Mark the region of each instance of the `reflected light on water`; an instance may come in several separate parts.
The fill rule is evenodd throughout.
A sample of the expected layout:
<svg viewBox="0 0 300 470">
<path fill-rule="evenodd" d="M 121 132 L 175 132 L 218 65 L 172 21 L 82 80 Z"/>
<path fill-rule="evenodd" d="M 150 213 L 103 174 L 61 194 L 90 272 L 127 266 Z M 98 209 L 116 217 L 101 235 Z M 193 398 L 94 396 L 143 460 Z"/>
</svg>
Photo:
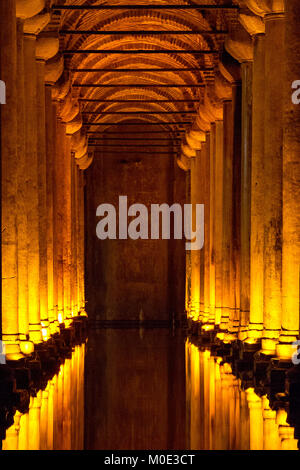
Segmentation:
<svg viewBox="0 0 300 470">
<path fill-rule="evenodd" d="M 30 396 L 29 412 L 23 415 L 17 411 L 14 417 L 14 423 L 6 432 L 6 438 L 1 445 L 4 450 L 82 450 L 84 446 L 84 363 L 85 345 L 75 346 L 71 359 L 66 359 L 59 372 L 48 382 L 45 390 L 39 390 L 35 397 Z"/>
<path fill-rule="evenodd" d="M 284 409 L 272 410 L 266 396 L 259 397 L 252 388 L 242 390 L 240 380 L 233 375 L 230 364 L 222 363 L 221 358 L 212 357 L 208 350 L 201 351 L 187 340 L 186 345 L 186 393 L 188 433 L 188 441 L 192 450 L 298 450 L 297 441 L 294 437 L 294 429 L 287 422 L 287 413 Z"/>
</svg>

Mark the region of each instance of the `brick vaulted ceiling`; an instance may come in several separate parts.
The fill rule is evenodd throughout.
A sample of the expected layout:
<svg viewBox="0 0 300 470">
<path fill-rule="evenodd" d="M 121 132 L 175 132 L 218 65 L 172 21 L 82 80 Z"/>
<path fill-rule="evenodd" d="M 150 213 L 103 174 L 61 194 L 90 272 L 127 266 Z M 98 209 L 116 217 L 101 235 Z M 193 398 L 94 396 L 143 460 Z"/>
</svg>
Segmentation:
<svg viewBox="0 0 300 470">
<path fill-rule="evenodd" d="M 223 50 L 226 35 L 240 27 L 238 20 L 238 12 L 235 8 L 226 9 L 214 8 L 202 10 L 198 9 L 149 9 L 155 5 L 220 6 L 224 5 L 236 7 L 238 2 L 225 0 L 158 0 L 154 2 L 135 0 L 108 1 L 90 0 L 57 0 L 51 2 L 52 10 L 51 21 L 42 34 L 51 35 L 59 33 L 60 49 L 59 53 L 64 59 L 64 71 L 57 84 L 59 90 L 63 90 L 65 82 L 69 84 L 72 102 L 79 106 L 83 122 L 87 123 L 115 123 L 134 118 L 149 123 L 164 123 L 162 129 L 171 132 L 180 130 L 199 129 L 195 124 L 199 108 L 203 104 L 205 94 L 219 73 L 218 68 L 219 57 Z M 147 6 L 139 9 L 65 9 L 61 7 L 82 6 L 109 6 L 121 6 L 130 5 Z M 157 54 L 147 52 L 131 53 L 77 53 L 88 49 L 93 51 L 104 49 L 122 51 L 139 50 L 148 51 L 157 49 L 169 52 Z M 105 130 L 106 126 L 96 127 L 84 126 L 85 130 Z M 132 33 L 138 32 L 164 31 L 159 34 Z M 122 73 L 115 73 L 114 69 L 131 69 Z M 77 86 L 92 84 L 97 87 Z M 210 53 L 203 53 L 199 51 L 215 51 Z M 154 69 L 154 71 L 145 71 L 140 69 Z M 192 30 L 200 34 L 189 34 Z M 176 30 L 184 33 L 175 34 Z M 165 85 L 176 85 L 171 88 Z M 84 69 L 84 73 L 77 70 Z"/>
</svg>

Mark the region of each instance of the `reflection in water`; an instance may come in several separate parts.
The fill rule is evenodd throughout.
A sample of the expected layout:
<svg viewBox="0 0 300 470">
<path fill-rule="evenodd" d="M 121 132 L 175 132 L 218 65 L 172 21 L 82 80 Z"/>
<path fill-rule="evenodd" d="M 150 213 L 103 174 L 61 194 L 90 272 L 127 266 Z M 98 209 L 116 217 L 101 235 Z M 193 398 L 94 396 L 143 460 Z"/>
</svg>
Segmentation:
<svg viewBox="0 0 300 470">
<path fill-rule="evenodd" d="M 209 350 L 201 350 L 178 334 L 173 335 L 166 329 L 142 330 L 102 329 L 91 331 L 85 353 L 85 345 L 76 346 L 71 359 L 66 359 L 58 375 L 48 382 L 47 387 L 30 399 L 29 413 L 25 414 L 15 413 L 14 423 L 7 431 L 3 449 L 58 450 L 67 449 L 78 450 L 82 449 L 131 450 L 145 449 L 240 450 L 297 449 L 297 442 L 294 438 L 294 429 L 287 424 L 287 412 L 283 409 L 271 410 L 267 396 L 258 396 L 252 388 L 243 389 L 241 381 L 233 375 L 230 364 L 222 362 L 221 358 L 212 356 Z"/>
<path fill-rule="evenodd" d="M 49 381 L 45 390 L 38 391 L 35 397 L 30 396 L 30 403 L 28 413 L 22 415 L 17 411 L 14 417 L 14 423 L 6 432 L 6 438 L 2 444 L 4 450 L 81 450 L 84 446 L 84 364 L 85 344 L 79 346 L 75 346 L 71 359 L 66 359 L 63 365 L 61 365 L 59 373 Z"/>
<path fill-rule="evenodd" d="M 297 442 L 294 438 L 294 429 L 287 424 L 287 412 L 283 409 L 271 410 L 267 396 L 260 397 L 254 393 L 253 387 L 242 391 L 240 380 L 233 375 L 230 364 L 220 362 L 221 358 L 211 357 L 209 350 L 201 351 L 187 340 L 186 345 L 186 384 L 188 435 L 188 441 L 192 450 L 200 449 L 207 450 L 298 450 Z"/>
</svg>

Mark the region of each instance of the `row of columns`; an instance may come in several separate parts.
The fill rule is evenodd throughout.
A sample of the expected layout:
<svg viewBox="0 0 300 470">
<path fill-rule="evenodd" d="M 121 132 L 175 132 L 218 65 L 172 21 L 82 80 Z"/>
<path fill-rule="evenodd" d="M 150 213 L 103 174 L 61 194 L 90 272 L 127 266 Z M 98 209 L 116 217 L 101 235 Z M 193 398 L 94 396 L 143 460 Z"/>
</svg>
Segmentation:
<svg viewBox="0 0 300 470">
<path fill-rule="evenodd" d="M 300 142 L 299 138 L 300 116 L 299 106 L 292 104 L 292 84 L 299 74 L 299 37 L 298 32 L 300 11 L 297 2 L 286 2 L 285 11 L 268 12 L 263 19 L 244 14 L 241 21 L 249 33 L 246 44 L 230 38 L 226 46 L 233 59 L 223 54 L 220 71 L 231 82 L 231 97 L 223 100 L 222 119 L 206 120 L 210 127 L 201 126 L 206 133 L 206 142 L 192 154 L 184 156 L 191 183 L 190 202 L 205 204 L 205 242 L 203 251 L 191 253 L 191 265 L 187 304 L 188 316 L 202 324 L 203 329 L 212 329 L 217 325 L 219 338 L 227 342 L 238 339 L 250 343 L 261 342 L 261 352 L 267 355 L 277 354 L 280 359 L 291 360 L 293 352 L 292 344 L 299 336 L 299 261 L 300 239 L 299 184 L 300 180 L 299 167 Z"/>
<path fill-rule="evenodd" d="M 2 199 L 2 338 L 6 346 L 6 359 L 18 359 L 34 350 L 34 345 L 47 340 L 59 330 L 59 324 L 69 326 L 73 316 L 85 313 L 84 289 L 84 187 L 83 173 L 77 166 L 71 150 L 70 137 L 66 133 L 66 125 L 59 116 L 60 105 L 52 99 L 53 84 L 47 82 L 45 63 L 56 51 L 49 38 L 49 43 L 38 39 L 35 22 L 16 17 L 16 1 L 1 2 L 0 12 L 1 24 L 1 50 L 0 54 L 1 78 L 6 82 L 7 102 L 1 108 Z"/>
</svg>

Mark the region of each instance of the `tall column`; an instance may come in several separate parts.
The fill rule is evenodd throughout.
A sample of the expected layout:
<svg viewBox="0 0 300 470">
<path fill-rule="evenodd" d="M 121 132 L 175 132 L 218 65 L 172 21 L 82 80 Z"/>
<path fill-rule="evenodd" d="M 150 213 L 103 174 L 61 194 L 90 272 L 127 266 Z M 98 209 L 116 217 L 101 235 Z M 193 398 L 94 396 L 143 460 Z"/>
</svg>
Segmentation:
<svg viewBox="0 0 300 470">
<path fill-rule="evenodd" d="M 54 205 L 53 183 L 55 140 L 56 116 L 55 109 L 52 103 L 51 90 L 51 86 L 49 83 L 45 88 L 46 127 L 46 186 L 47 222 L 47 269 L 48 291 L 48 310 L 50 333 L 53 334 L 57 332 L 57 295 L 55 295 L 55 289 L 54 285 L 55 281 L 56 273 L 54 273 L 54 246 L 53 242 L 54 238 L 54 218 Z"/>
<path fill-rule="evenodd" d="M 239 326 L 240 310 L 240 262 L 241 240 L 241 113 L 241 102 L 242 92 L 241 81 L 235 81 L 232 86 L 233 136 L 232 171 L 232 186 L 231 190 L 232 204 L 232 216 L 230 254 L 230 295 L 229 293 L 230 302 L 229 323 L 228 328 L 229 334 L 228 339 L 237 339 Z"/>
<path fill-rule="evenodd" d="M 264 275 L 264 225 L 263 221 L 265 204 L 264 195 L 265 188 L 264 183 L 264 122 L 265 106 L 264 102 L 265 82 L 265 34 L 257 34 L 253 40 L 254 45 L 253 74 L 252 135 L 251 181 L 251 227 L 250 250 L 250 310 L 248 336 L 247 341 L 254 342 L 262 336 L 263 324 Z"/>
<path fill-rule="evenodd" d="M 0 64 L 1 78 L 6 84 L 6 104 L 1 106 L 1 127 L 2 193 L 2 338 L 6 345 L 6 359 L 18 359 L 22 357 L 19 344 L 18 296 L 17 217 L 17 170 L 18 166 L 17 151 L 17 38 L 16 11 L 16 3 L 13 1 L 0 3 Z"/>
<path fill-rule="evenodd" d="M 64 299 L 64 313 L 66 326 L 69 326 L 72 317 L 71 304 L 71 237 L 71 186 L 72 182 L 71 175 L 71 153 L 69 140 L 68 136 L 64 135 L 63 144 L 63 178 L 62 182 L 63 188 L 63 277 Z M 64 132 L 65 134 L 65 124 L 63 124 Z"/>
<path fill-rule="evenodd" d="M 231 281 L 231 257 L 232 227 L 232 188 L 233 170 L 232 166 L 233 162 L 233 134 L 232 130 L 233 124 L 233 111 L 232 102 L 227 99 L 224 103 L 224 142 L 223 165 L 223 219 L 222 236 L 223 236 L 222 245 L 222 307 L 220 328 L 223 332 L 228 330 L 229 317 L 232 304 L 233 291 Z M 224 339 L 220 333 L 219 335 L 220 339 Z"/>
<path fill-rule="evenodd" d="M 216 121 L 216 140 L 215 163 L 214 203 L 215 209 L 215 217 L 214 215 L 215 223 L 214 228 L 215 250 L 215 324 L 220 326 L 222 310 L 222 305 L 223 267 L 222 268 L 223 258 L 222 254 L 223 252 L 222 244 L 223 224 L 223 167 L 224 169 L 223 160 L 223 121 Z"/>
<path fill-rule="evenodd" d="M 246 339 L 249 322 L 250 302 L 250 243 L 251 221 L 251 168 L 252 124 L 252 62 L 248 61 L 241 64 L 242 76 L 242 148 L 241 171 L 241 240 L 240 263 L 240 316 L 239 337 L 240 341 Z"/>
<path fill-rule="evenodd" d="M 264 328 L 262 342 L 262 352 L 266 354 L 274 354 L 281 326 L 281 284 L 282 258 L 281 254 L 282 246 L 282 141 L 283 134 L 282 105 L 282 92 L 284 53 L 284 15 L 280 13 L 265 15 L 266 38 L 265 43 L 265 125 L 264 131 L 265 135 L 264 170 L 264 286 Z"/>
<path fill-rule="evenodd" d="M 299 30 L 300 6 L 298 1 L 285 1 L 286 20 L 285 25 L 285 47 L 284 60 L 286 67 L 284 102 L 284 127 L 283 150 L 283 240 L 282 263 L 282 315 L 280 343 L 277 347 L 277 355 L 281 358 L 290 360 L 292 354 L 290 344 L 299 336 L 299 287 L 300 279 L 299 275 L 300 251 L 300 169 L 299 161 L 300 149 L 300 105 L 293 104 L 291 97 L 291 84 L 300 77 L 300 45 Z"/>
<path fill-rule="evenodd" d="M 23 353 L 32 353 L 34 348 L 33 343 L 28 341 L 29 337 L 29 316 L 28 293 L 28 225 L 26 205 L 27 203 L 27 183 L 26 174 L 27 170 L 26 165 L 25 128 L 25 97 L 24 74 L 24 49 L 23 20 L 17 19 L 17 53 L 18 57 L 17 72 L 18 102 L 17 106 L 18 116 L 17 131 L 18 135 L 17 148 L 18 161 L 17 174 L 17 182 L 18 186 L 17 193 L 17 224 L 18 246 L 18 312 L 20 339 L 20 348 Z"/>
<path fill-rule="evenodd" d="M 84 277 L 85 269 L 85 221 L 84 210 L 85 212 L 84 199 L 85 201 L 84 194 L 85 190 L 84 187 L 85 185 L 84 174 L 81 169 L 79 172 L 80 177 L 79 182 L 80 180 L 80 208 L 79 206 L 80 214 L 79 222 L 80 230 L 80 252 L 81 268 L 80 272 L 81 306 L 81 314 L 86 316 L 85 305 L 85 275 Z"/>
<path fill-rule="evenodd" d="M 210 181 L 209 201 L 210 213 L 209 238 L 209 303 L 210 305 L 209 322 L 211 325 L 215 325 L 215 280 L 215 223 L 218 223 L 215 219 L 215 182 L 216 148 L 216 124 L 212 123 L 211 127 L 210 142 L 210 177 L 209 175 Z"/>
<path fill-rule="evenodd" d="M 194 321 L 198 321 L 200 314 L 200 258 L 201 250 L 191 250 L 191 316 Z M 200 156 L 195 157 L 191 158 L 191 202 L 193 209 L 195 206 L 195 204 L 200 203 L 199 196 L 200 176 L 199 172 L 200 164 Z M 195 227 L 195 211 L 193 211 L 193 227 Z"/>
<path fill-rule="evenodd" d="M 203 281 L 204 287 L 204 300 L 203 327 L 205 330 L 209 330 L 213 328 L 213 323 L 210 322 L 210 169 L 211 171 L 210 162 L 210 132 L 206 132 L 206 141 L 203 145 L 204 151 L 202 155 L 203 163 L 203 172 L 202 179 L 204 186 L 204 195 L 203 199 L 205 215 L 204 234 L 204 246 L 202 250 L 204 259 L 204 277 Z"/>
<path fill-rule="evenodd" d="M 63 129 L 60 121 L 56 117 L 55 145 L 53 179 L 53 192 L 54 196 L 53 201 L 53 210 L 54 216 L 53 235 L 54 257 L 54 304 L 57 309 L 57 316 L 59 323 L 64 323 L 64 297 L 63 274 L 63 226 L 64 222 L 63 203 L 63 180 L 64 176 L 63 161 L 64 155 L 62 151 L 62 143 L 64 136 L 64 129 Z"/>
<path fill-rule="evenodd" d="M 31 230 L 28 234 L 28 289 L 29 323 L 29 337 L 34 343 L 38 343 L 42 341 L 40 314 L 40 293 L 39 286 L 40 261 L 39 214 L 39 207 L 38 188 L 39 180 L 38 176 L 37 129 L 37 78 L 35 57 L 36 39 L 35 35 L 25 34 L 24 39 L 24 62 L 25 98 L 26 125 L 25 129 L 26 141 L 26 145 L 27 179 L 28 183 L 27 192 L 27 208 L 28 226 Z"/>
<path fill-rule="evenodd" d="M 44 59 L 38 58 L 36 61 L 37 85 L 37 109 L 36 107 L 38 127 L 37 128 L 37 140 L 38 146 L 37 150 L 38 164 L 38 190 L 39 212 L 39 271 L 40 315 L 43 339 L 47 340 L 50 335 L 48 313 L 48 282 L 47 249 L 47 198 L 46 173 L 47 169 L 46 158 L 46 140 L 45 91 L 45 63 Z"/>
</svg>

